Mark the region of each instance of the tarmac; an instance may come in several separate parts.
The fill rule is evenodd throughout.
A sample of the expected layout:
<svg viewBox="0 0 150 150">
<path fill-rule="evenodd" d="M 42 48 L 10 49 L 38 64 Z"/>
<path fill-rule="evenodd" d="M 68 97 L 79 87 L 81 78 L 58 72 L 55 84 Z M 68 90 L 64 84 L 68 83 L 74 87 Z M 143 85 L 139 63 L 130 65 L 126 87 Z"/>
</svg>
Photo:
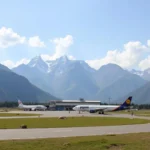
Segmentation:
<svg viewBox="0 0 150 150">
<path fill-rule="evenodd" d="M 69 111 L 10 111 L 8 112 L 0 112 L 1 113 L 9 113 L 22 114 L 20 113 L 27 114 L 41 114 L 37 116 L 22 116 L 20 115 L 16 116 L 4 117 L 0 117 L 0 119 L 18 118 L 36 118 L 40 116 L 41 117 L 58 117 L 62 116 L 69 117 L 77 117 L 81 116 L 96 117 L 111 117 L 132 118 L 147 119 L 148 119 L 149 121 L 150 117 L 138 116 L 132 116 L 129 114 L 123 114 L 115 113 L 117 114 L 113 113 L 112 114 L 110 113 L 108 114 L 106 113 L 103 115 L 95 113 L 82 112 L 79 114 L 78 112 L 74 111 L 70 111 L 70 114 Z"/>
<path fill-rule="evenodd" d="M 82 127 L 62 128 L 50 128 L 30 129 L 0 129 L 0 140 L 4 140 L 21 139 L 29 139 L 48 138 L 68 137 L 81 136 L 100 135 L 120 134 L 135 133 L 146 132 L 150 132 L 150 124 L 141 124 L 137 125 L 131 125 L 111 126 L 91 127 Z M 72 116 L 89 116 L 110 117 L 116 117 L 133 118 L 131 115 L 125 114 L 118 114 L 102 115 L 86 113 L 83 113 L 79 114 L 76 112 L 60 111 L 49 111 L 41 112 L 43 111 L 31 112 L 27 112 L 13 111 L 13 113 L 30 113 L 43 114 L 39 117 L 54 117 L 67 116 L 65 117 Z M 150 117 L 145 117 L 139 116 L 141 117 L 134 116 L 134 118 L 148 119 L 150 119 Z M 28 117 L 24 117 L 18 116 L 20 117 L 0 117 L 1 118 L 26 118 Z M 32 116 L 29 118 L 34 118 L 39 116 Z"/>
</svg>

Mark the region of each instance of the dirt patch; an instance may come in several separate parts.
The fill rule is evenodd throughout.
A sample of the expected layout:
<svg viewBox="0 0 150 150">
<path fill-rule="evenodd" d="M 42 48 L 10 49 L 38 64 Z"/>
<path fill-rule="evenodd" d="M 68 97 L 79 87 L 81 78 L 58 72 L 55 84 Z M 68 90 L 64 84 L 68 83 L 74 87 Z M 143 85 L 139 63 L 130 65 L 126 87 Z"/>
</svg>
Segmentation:
<svg viewBox="0 0 150 150">
<path fill-rule="evenodd" d="M 121 148 L 126 144 L 120 144 L 116 143 L 118 144 L 114 143 L 112 144 L 111 144 L 107 146 L 106 145 L 106 149 L 111 150 L 121 150 Z"/>
</svg>

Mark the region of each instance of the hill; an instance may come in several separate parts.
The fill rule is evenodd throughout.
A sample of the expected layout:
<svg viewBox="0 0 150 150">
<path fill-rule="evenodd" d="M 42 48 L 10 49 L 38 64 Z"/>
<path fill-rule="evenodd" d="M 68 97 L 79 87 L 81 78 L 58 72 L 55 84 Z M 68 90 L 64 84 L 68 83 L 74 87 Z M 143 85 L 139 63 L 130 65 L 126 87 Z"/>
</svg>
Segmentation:
<svg viewBox="0 0 150 150">
<path fill-rule="evenodd" d="M 129 96 L 130 95 L 134 96 L 133 97 L 133 103 L 138 104 L 150 104 L 150 82 L 147 83 L 141 87 L 131 92 L 125 96 L 121 98 L 120 98 L 115 102 L 119 102 L 118 103 L 122 101 L 123 98 L 124 100 L 124 98 Z"/>
<path fill-rule="evenodd" d="M 96 70 L 90 67 L 85 61 L 79 60 L 69 60 L 67 56 L 63 56 L 55 60 L 45 61 L 39 56 L 34 58 L 26 65 L 21 65 L 13 69 L 13 71 L 20 75 L 25 76 L 31 83 L 44 90 L 50 93 L 63 99 L 76 99 L 83 98 L 85 99 L 106 101 L 110 97 L 115 100 L 127 94 L 144 85 L 147 81 L 140 77 L 126 70 L 115 64 L 108 64 L 101 67 L 100 69 Z"/>
<path fill-rule="evenodd" d="M 97 97 L 101 97 L 99 98 L 105 101 L 108 101 L 108 98 L 111 98 L 111 102 L 112 102 L 124 96 L 125 96 L 135 90 L 140 87 L 146 83 L 148 83 L 145 80 L 140 78 L 139 76 L 130 74 L 126 74 L 126 75 L 122 77 L 115 82 L 109 86 L 105 88 L 97 93 Z"/>
<path fill-rule="evenodd" d="M 92 77 L 92 73 L 96 71 L 90 67 L 83 61 L 73 60 L 69 60 L 66 56 L 60 57 L 60 58 L 53 61 L 49 61 L 45 62 L 42 60 L 40 56 L 34 58 L 26 65 L 21 65 L 15 68 L 13 68 L 13 71 L 18 74 L 24 76 L 29 79 L 30 82 L 37 86 L 45 91 L 50 92 L 54 95 L 58 95 L 60 97 L 64 99 L 80 99 L 78 98 L 83 97 L 86 99 L 92 99 L 98 90 L 98 86 L 97 86 L 95 81 Z"/>
<path fill-rule="evenodd" d="M 35 86 L 28 81 L 25 77 L 18 75 L 7 68 L 7 70 L 5 66 L 1 65 L 0 66 L 0 101 L 16 101 L 18 96 L 22 101 L 42 102 L 54 99 L 58 99 L 57 98 L 48 93 L 47 93 L 40 89 Z"/>
</svg>

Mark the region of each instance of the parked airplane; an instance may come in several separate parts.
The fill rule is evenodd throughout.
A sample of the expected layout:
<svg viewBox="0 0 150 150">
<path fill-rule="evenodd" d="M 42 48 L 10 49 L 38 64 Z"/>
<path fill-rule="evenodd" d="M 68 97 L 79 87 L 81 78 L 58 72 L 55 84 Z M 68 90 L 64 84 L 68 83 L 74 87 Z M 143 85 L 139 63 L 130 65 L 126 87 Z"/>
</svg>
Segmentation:
<svg viewBox="0 0 150 150">
<path fill-rule="evenodd" d="M 131 95 L 122 105 L 78 105 L 73 108 L 73 110 L 78 111 L 87 111 L 91 113 L 94 113 L 99 112 L 99 114 L 104 114 L 104 112 L 117 111 L 121 110 L 130 109 L 130 107 L 129 107 L 131 103 L 132 99 Z"/>
<path fill-rule="evenodd" d="M 19 106 L 17 106 L 21 109 L 32 111 L 41 110 L 45 110 L 48 108 L 43 105 L 24 105 L 19 99 L 18 102 Z"/>
</svg>

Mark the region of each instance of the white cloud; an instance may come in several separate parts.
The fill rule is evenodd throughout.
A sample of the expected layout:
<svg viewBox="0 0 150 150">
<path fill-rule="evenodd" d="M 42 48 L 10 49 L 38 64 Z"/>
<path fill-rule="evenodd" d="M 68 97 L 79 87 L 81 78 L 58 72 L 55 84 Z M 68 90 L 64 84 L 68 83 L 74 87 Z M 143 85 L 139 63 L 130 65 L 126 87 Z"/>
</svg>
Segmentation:
<svg viewBox="0 0 150 150">
<path fill-rule="evenodd" d="M 76 60 L 76 58 L 74 56 L 70 55 L 67 56 L 69 60 Z"/>
<path fill-rule="evenodd" d="M 7 48 L 11 46 L 14 46 L 18 44 L 27 44 L 28 42 L 29 46 L 34 47 L 38 47 L 42 48 L 45 47 L 45 43 L 44 42 L 40 40 L 39 36 L 30 37 L 27 43 L 27 38 L 23 36 L 21 36 L 17 33 L 15 32 L 10 28 L 2 27 L 0 30 L 0 48 Z"/>
<path fill-rule="evenodd" d="M 56 38 L 53 40 L 50 41 L 55 44 L 55 54 L 53 56 L 54 60 L 55 59 L 67 54 L 68 49 L 73 43 L 73 37 L 70 35 L 65 36 L 67 37 L 61 38 Z"/>
<path fill-rule="evenodd" d="M 22 59 L 14 63 L 13 61 L 9 60 L 7 60 L 0 63 L 6 66 L 11 69 L 18 66 L 22 64 L 28 64 L 30 60 L 25 58 Z"/>
<path fill-rule="evenodd" d="M 28 64 L 30 60 L 25 58 L 22 59 L 16 62 L 14 67 L 16 67 L 22 64 Z"/>
<path fill-rule="evenodd" d="M 55 60 L 60 57 L 65 55 L 69 56 L 67 57 L 72 60 L 75 59 L 73 56 L 67 54 L 68 52 L 69 47 L 73 44 L 73 37 L 70 35 L 66 35 L 65 37 L 61 38 L 56 38 L 52 40 L 50 40 L 54 45 L 55 43 L 55 51 L 53 55 L 43 54 L 41 55 L 42 59 L 46 61 L 49 60 Z"/>
<path fill-rule="evenodd" d="M 138 67 L 142 70 L 144 70 L 150 68 L 150 55 L 148 56 L 146 56 L 148 57 L 140 61 Z M 149 41 L 148 39 L 147 44 L 150 49 L 150 40 Z"/>
<path fill-rule="evenodd" d="M 13 64 L 15 63 L 10 60 L 7 60 L 0 63 L 6 66 L 11 69 L 12 68 L 13 68 L 15 64 Z"/>
<path fill-rule="evenodd" d="M 45 61 L 52 60 L 56 60 L 58 58 L 54 57 L 54 55 L 50 56 L 52 55 L 45 54 L 41 54 L 42 59 Z M 77 59 L 73 56 L 71 55 L 65 55 L 67 56 L 69 60 L 75 60 Z"/>
<path fill-rule="evenodd" d="M 35 37 L 30 37 L 28 43 L 31 47 L 37 47 L 41 48 L 46 47 L 43 41 L 40 40 L 39 36 L 33 36 Z"/>
<path fill-rule="evenodd" d="M 126 69 L 130 69 L 139 66 L 139 68 L 143 70 L 149 68 L 150 66 L 150 56 L 149 56 L 143 60 L 141 60 L 143 54 L 147 53 L 145 52 L 150 52 L 150 40 L 147 40 L 147 45 L 143 45 L 140 41 L 131 41 L 123 45 L 123 50 L 111 50 L 107 52 L 105 57 L 92 60 L 86 60 L 87 63 L 93 68 L 98 69 L 103 65 L 110 63 L 112 63 L 117 64 Z M 9 46 L 13 46 L 19 44 L 27 44 L 32 47 L 39 47 L 41 48 L 46 47 L 45 43 L 41 40 L 39 36 L 35 36 L 31 37 L 27 40 L 26 37 L 21 36 L 13 31 L 11 28 L 2 27 L 0 30 L 0 48 L 8 48 Z M 48 60 L 54 60 L 62 56 L 66 55 L 71 60 L 76 60 L 73 56 L 68 54 L 68 51 L 71 45 L 74 43 L 72 35 L 67 35 L 64 37 L 55 38 L 51 40 L 50 41 L 55 45 L 55 49 L 53 55 L 43 54 L 41 56 L 45 61 Z M 11 68 L 15 67 L 21 64 L 26 64 L 30 61 L 29 60 L 24 58 L 19 61 L 15 62 L 10 61 L 12 60 L 7 60 L 1 63 Z"/>
<path fill-rule="evenodd" d="M 87 60 L 86 62 L 92 67 L 96 69 L 98 69 L 103 65 L 110 63 L 118 64 L 119 65 L 124 68 L 129 68 L 134 67 L 138 64 L 142 54 L 145 54 L 143 53 L 148 52 L 149 48 L 146 46 L 141 44 L 141 42 L 137 41 L 133 42 L 128 42 L 128 43 L 124 45 L 124 49 L 123 51 L 115 50 L 108 51 L 105 57 L 100 59 L 92 60 Z"/>
<path fill-rule="evenodd" d="M 55 44 L 55 51 L 53 55 L 43 54 L 41 54 L 42 59 L 46 61 L 47 60 L 54 60 L 64 55 L 67 55 L 70 60 L 74 60 L 76 58 L 72 57 L 74 56 L 68 55 L 67 54 L 69 48 L 73 43 L 73 37 L 70 35 L 68 35 L 63 38 L 56 38 L 50 41 Z M 21 61 L 14 62 L 10 60 L 3 61 L 2 64 L 10 68 L 10 69 L 18 66 L 21 64 L 27 64 L 30 60 L 24 58 L 24 59 L 19 60 Z M 45 46 L 44 42 L 41 42 L 40 38 L 38 36 L 34 36 L 34 37 L 29 38 L 28 43 L 31 47 L 45 47 Z"/>
<path fill-rule="evenodd" d="M 142 71 L 143 70 L 150 68 L 150 56 L 148 56 L 148 57 L 141 61 L 140 60 L 139 67 Z"/>
<path fill-rule="evenodd" d="M 26 38 L 21 36 L 13 31 L 11 28 L 2 27 L 0 30 L 0 48 L 7 48 L 11 46 L 13 46 L 19 44 L 24 44 L 26 40 Z"/>
<path fill-rule="evenodd" d="M 41 54 L 41 56 L 44 61 L 51 60 L 56 60 L 53 58 L 54 57 L 47 54 Z"/>
<path fill-rule="evenodd" d="M 149 41 L 148 39 L 147 44 L 150 48 L 150 40 Z"/>
</svg>

